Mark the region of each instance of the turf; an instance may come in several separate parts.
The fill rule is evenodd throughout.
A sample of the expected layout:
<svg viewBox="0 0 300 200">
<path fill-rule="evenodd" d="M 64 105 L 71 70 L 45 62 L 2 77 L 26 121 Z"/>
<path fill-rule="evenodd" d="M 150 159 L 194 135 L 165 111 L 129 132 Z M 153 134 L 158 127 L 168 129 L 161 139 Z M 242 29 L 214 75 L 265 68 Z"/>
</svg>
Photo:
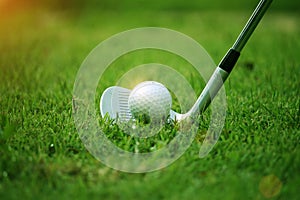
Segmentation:
<svg viewBox="0 0 300 200">
<path fill-rule="evenodd" d="M 295 12 L 273 10 L 267 14 L 246 47 L 237 65 L 226 84 L 228 110 L 225 125 L 217 145 L 205 158 L 199 159 L 198 153 L 201 142 L 200 132 L 191 146 L 182 157 L 166 168 L 151 173 L 135 174 L 125 173 L 111 169 L 96 160 L 85 148 L 76 131 L 72 116 L 72 90 L 77 71 L 85 57 L 100 42 L 118 32 L 137 27 L 152 26 L 166 27 L 187 34 L 203 45 L 217 63 L 228 49 L 243 26 L 251 10 L 219 10 L 183 11 L 173 10 L 107 11 L 99 12 L 87 10 L 83 12 L 48 9 L 42 8 L 13 13 L 4 13 L 0 20 L 0 170 L 0 199 L 71 199 L 87 199 L 92 198 L 111 199 L 263 199 L 271 197 L 278 199 L 297 199 L 300 180 L 300 145 L 300 100 L 299 59 L 300 43 L 299 14 Z M 197 83 L 192 83 L 198 93 L 200 89 Z M 130 61 L 125 62 L 139 63 L 144 61 L 135 60 Z M 162 62 L 169 62 L 166 56 Z M 109 78 L 105 84 L 111 85 Z M 120 145 L 125 141 L 120 139 Z"/>
</svg>

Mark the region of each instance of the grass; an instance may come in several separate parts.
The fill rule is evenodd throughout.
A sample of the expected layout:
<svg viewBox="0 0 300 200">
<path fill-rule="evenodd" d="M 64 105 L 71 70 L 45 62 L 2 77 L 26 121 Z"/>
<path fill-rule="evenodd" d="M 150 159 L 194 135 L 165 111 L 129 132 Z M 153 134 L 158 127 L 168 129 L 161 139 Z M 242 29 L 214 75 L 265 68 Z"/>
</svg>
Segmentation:
<svg viewBox="0 0 300 200">
<path fill-rule="evenodd" d="M 95 198 L 110 199 L 266 199 L 268 191 L 274 199 L 296 199 L 298 195 L 300 156 L 299 143 L 300 139 L 299 60 L 298 53 L 300 49 L 299 30 L 299 14 L 282 11 L 268 13 L 247 45 L 237 65 L 226 84 L 228 109 L 225 126 L 217 144 L 207 157 L 199 160 L 198 155 L 200 134 L 183 156 L 167 168 L 150 173 L 138 174 L 123 173 L 109 168 L 96 160 L 84 147 L 76 132 L 72 117 L 72 89 L 76 73 L 87 54 L 100 42 L 114 34 L 131 28 L 147 26 L 160 26 L 180 31 L 192 37 L 205 47 L 217 63 L 232 43 L 247 19 L 249 12 L 235 11 L 200 11 L 181 12 L 169 11 L 121 12 L 105 11 L 100 13 L 94 12 L 83 12 L 78 16 L 72 12 L 41 10 L 30 11 L 12 15 L 7 15 L 0 19 L 1 26 L 0 33 L 0 168 L 0 199 L 33 199 L 68 199 L 72 198 L 81 199 Z M 277 195 L 274 190 L 276 181 L 267 185 L 259 186 L 268 175 L 275 175 L 283 186 Z M 125 61 L 129 64 L 140 60 Z M 201 89 L 194 83 L 197 92 Z"/>
</svg>

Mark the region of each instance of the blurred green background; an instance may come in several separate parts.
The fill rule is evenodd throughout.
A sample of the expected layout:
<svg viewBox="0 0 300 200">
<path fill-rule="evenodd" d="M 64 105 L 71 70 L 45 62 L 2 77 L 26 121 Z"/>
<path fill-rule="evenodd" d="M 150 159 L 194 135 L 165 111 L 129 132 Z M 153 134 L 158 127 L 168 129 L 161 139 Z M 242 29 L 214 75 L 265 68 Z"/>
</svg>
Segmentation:
<svg viewBox="0 0 300 200">
<path fill-rule="evenodd" d="M 133 11 L 142 10 L 173 10 L 182 11 L 187 10 L 192 11 L 190 10 L 221 9 L 231 10 L 240 9 L 248 9 L 254 7 L 258 1 L 254 0 L 240 1 L 242 0 L 230 0 L 226 1 L 220 0 L 213 0 L 215 1 L 208 0 L 190 1 L 188 2 L 180 0 L 167 0 L 163 1 L 157 0 L 103 0 L 99 1 L 95 0 L 84 1 L 80 0 L 67 0 L 63 1 L 55 0 L 45 0 L 41 1 L 35 0 L 1 0 L 2 7 L 5 9 L 14 7 L 17 4 L 24 6 L 25 5 L 37 5 L 46 7 L 51 8 L 62 9 L 82 9 L 97 10 L 101 9 L 110 10 L 135 10 Z M 278 10 L 288 10 L 299 11 L 299 1 L 274 0 L 273 9 Z"/>
</svg>

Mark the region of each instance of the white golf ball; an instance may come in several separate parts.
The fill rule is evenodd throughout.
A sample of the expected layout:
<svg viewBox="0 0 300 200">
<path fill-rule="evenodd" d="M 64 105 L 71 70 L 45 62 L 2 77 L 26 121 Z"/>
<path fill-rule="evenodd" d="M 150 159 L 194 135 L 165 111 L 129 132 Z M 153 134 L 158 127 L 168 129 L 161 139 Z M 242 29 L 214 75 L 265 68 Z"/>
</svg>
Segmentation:
<svg viewBox="0 0 300 200">
<path fill-rule="evenodd" d="M 163 85 L 157 82 L 153 81 L 146 81 L 137 85 L 131 92 L 128 101 L 129 107 L 132 114 L 135 118 L 141 118 L 152 121 L 163 120 L 169 115 L 172 103 L 172 99 L 170 94 L 167 88 Z"/>
</svg>

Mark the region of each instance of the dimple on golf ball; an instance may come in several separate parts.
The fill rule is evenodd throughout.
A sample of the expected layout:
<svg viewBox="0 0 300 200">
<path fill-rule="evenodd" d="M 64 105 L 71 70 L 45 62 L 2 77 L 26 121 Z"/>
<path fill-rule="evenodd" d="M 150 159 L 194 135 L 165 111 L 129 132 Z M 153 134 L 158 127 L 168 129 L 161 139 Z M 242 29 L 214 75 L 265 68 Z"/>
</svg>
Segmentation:
<svg viewBox="0 0 300 200">
<path fill-rule="evenodd" d="M 141 118 L 152 121 L 163 120 L 169 115 L 172 104 L 172 99 L 170 94 L 167 88 L 163 85 L 157 82 L 153 81 L 146 81 L 137 85 L 131 92 L 129 96 L 128 102 L 130 110 L 134 118 Z"/>
</svg>

